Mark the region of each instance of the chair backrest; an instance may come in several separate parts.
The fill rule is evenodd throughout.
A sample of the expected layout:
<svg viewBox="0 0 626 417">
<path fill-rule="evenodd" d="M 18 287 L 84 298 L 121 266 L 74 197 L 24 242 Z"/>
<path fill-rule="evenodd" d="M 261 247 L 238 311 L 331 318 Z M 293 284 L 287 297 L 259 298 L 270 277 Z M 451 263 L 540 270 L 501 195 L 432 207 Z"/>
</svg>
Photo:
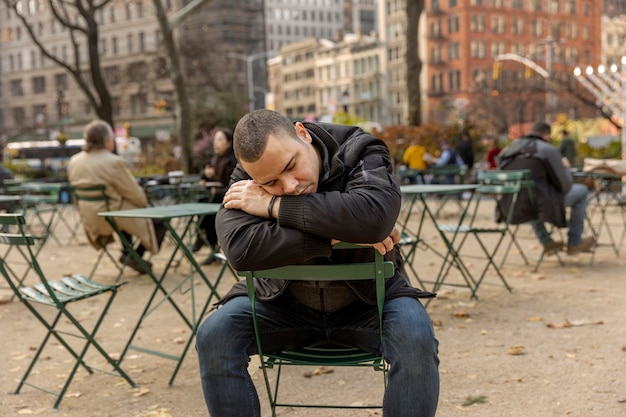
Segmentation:
<svg viewBox="0 0 626 417">
<path fill-rule="evenodd" d="M 255 318 L 254 290 L 253 279 L 273 279 L 303 281 L 336 281 L 359 280 L 376 280 L 376 293 L 381 335 L 382 337 L 382 312 L 385 295 L 385 279 L 392 277 L 395 272 L 395 265 L 390 261 L 385 261 L 384 256 L 370 246 L 375 255 L 373 261 L 368 262 L 316 265 L 292 265 L 263 270 L 247 271 L 241 271 L 237 273 L 246 278 L 248 293 L 252 306 L 253 316 Z M 366 249 L 369 247 L 345 243 L 339 243 L 334 246 L 333 250 Z M 257 331 L 255 322 L 255 331 Z"/>
<path fill-rule="evenodd" d="M 439 180 L 443 177 L 447 177 L 454 176 L 454 182 L 458 183 L 462 182 L 461 179 L 464 175 L 467 167 L 456 164 L 448 164 L 450 165 L 435 166 L 429 167 L 428 171 L 434 178 Z"/>
<path fill-rule="evenodd" d="M 107 204 L 107 210 L 109 209 L 108 202 L 109 202 L 109 198 L 105 191 L 106 191 L 106 186 L 101 184 L 96 185 L 82 186 L 70 186 L 70 190 L 74 203 L 76 204 L 80 201 L 92 202 L 103 201 Z"/>
<path fill-rule="evenodd" d="M 536 212 L 536 207 L 532 190 L 534 183 L 532 177 L 531 170 L 491 170 L 478 173 L 478 180 L 480 185 L 477 191 L 481 193 L 488 193 L 505 196 L 510 199 L 510 203 L 508 212 L 504 213 L 500 204 L 497 205 L 499 212 L 500 220 L 505 220 L 507 224 L 511 223 L 515 205 L 522 190 L 525 190 L 533 211 Z"/>
<path fill-rule="evenodd" d="M 35 238 L 26 232 L 26 221 L 22 213 L 0 213 L 0 230 L 5 230 L 4 226 L 14 226 L 11 232 L 0 231 L 0 245 L 16 246 L 20 247 L 20 251 L 30 266 L 42 279 L 42 284 L 47 287 L 47 283 L 43 277 L 42 271 L 31 248 L 35 243 Z M 9 286 L 17 297 L 21 299 L 21 295 L 18 286 L 11 277 L 5 265 L 7 260 L 0 256 L 0 274 L 3 275 Z"/>
</svg>

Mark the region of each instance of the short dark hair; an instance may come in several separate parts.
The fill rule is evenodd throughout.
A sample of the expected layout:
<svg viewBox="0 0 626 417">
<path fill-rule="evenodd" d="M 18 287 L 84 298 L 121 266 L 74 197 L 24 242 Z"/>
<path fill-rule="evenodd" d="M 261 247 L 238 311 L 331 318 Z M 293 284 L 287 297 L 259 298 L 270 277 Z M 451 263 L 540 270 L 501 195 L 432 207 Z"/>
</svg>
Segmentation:
<svg viewBox="0 0 626 417">
<path fill-rule="evenodd" d="M 547 134 L 551 133 L 551 125 L 545 122 L 537 122 L 535 123 L 534 123 L 529 133 L 537 135 L 542 137 Z"/>
<path fill-rule="evenodd" d="M 116 139 L 112 128 L 109 123 L 102 120 L 95 120 L 86 125 L 84 131 L 85 145 L 84 149 L 88 152 L 92 150 L 105 148 L 105 142 Z"/>
<path fill-rule="evenodd" d="M 269 135 L 279 132 L 285 132 L 297 139 L 296 131 L 293 123 L 286 117 L 274 111 L 264 109 L 260 109 L 251 112 L 245 115 L 240 119 L 235 128 L 233 138 L 233 148 L 237 159 L 249 162 L 255 162 L 260 158 L 266 147 Z"/>
</svg>

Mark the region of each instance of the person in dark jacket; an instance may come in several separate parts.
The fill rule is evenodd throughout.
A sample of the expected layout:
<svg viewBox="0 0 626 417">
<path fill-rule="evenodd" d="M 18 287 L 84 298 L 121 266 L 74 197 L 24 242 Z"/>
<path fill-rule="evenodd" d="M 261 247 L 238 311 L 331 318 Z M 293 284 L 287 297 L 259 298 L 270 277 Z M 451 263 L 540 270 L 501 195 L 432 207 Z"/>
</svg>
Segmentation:
<svg viewBox="0 0 626 417">
<path fill-rule="evenodd" d="M 393 172 L 390 154 L 384 142 L 356 127 L 327 124 L 293 123 L 283 116 L 270 110 L 256 110 L 243 117 L 234 131 L 234 147 L 238 162 L 216 220 L 216 226 L 221 246 L 232 267 L 238 270 L 263 269 L 296 264 L 331 263 L 333 244 L 342 241 L 372 246 L 396 265 L 395 274 L 386 284 L 382 347 L 378 335 L 374 281 L 332 282 L 328 286 L 288 281 L 260 280 L 255 283 L 257 314 L 260 318 L 261 336 L 268 351 L 310 343 L 313 321 L 321 328 L 316 341 L 363 346 L 383 355 L 391 367 L 384 402 L 384 414 L 396 417 L 412 416 L 431 417 L 435 415 L 438 400 L 439 384 L 437 343 L 427 312 L 418 299 L 435 295 L 412 287 L 409 283 L 398 246 L 399 231 L 394 227 L 401 205 L 401 194 Z M 260 405 L 254 385 L 247 371 L 249 356 L 256 353 L 255 337 L 245 282 L 238 282 L 198 329 L 196 341 L 203 392 L 211 416 L 260 416 Z M 357 249 L 346 251 L 353 262 L 365 261 L 369 253 Z"/>
<path fill-rule="evenodd" d="M 211 163 L 206 165 L 201 175 L 200 179 L 202 183 L 207 184 L 212 182 L 217 184 L 210 188 L 211 198 L 206 200 L 215 203 L 221 203 L 224 195 L 228 187 L 230 176 L 236 165 L 236 160 L 232 144 L 233 140 L 233 133 L 230 129 L 222 128 L 218 128 L 215 132 L 213 140 L 214 155 L 211 160 Z M 202 263 L 206 265 L 211 264 L 215 259 L 215 255 L 218 245 L 218 240 L 215 228 L 215 215 L 207 215 L 202 221 L 200 225 L 200 231 L 192 248 L 193 253 L 199 251 L 206 241 L 212 247 L 212 254 Z M 204 236 L 200 235 L 201 232 Z"/>
<path fill-rule="evenodd" d="M 456 146 L 456 151 L 466 168 L 465 173 L 464 179 L 464 183 L 469 183 L 474 175 L 473 171 L 474 167 L 475 159 L 472 140 L 468 133 L 463 133 L 461 138 L 461 142 Z"/>
<path fill-rule="evenodd" d="M 593 237 L 582 237 L 584 225 L 588 191 L 585 185 L 574 183 L 567 161 L 551 143 L 551 126 L 543 121 L 534 124 L 528 136 L 519 138 L 503 149 L 497 157 L 498 167 L 505 170 L 530 169 L 534 184 L 533 193 L 536 204 L 536 214 L 534 211 L 527 193 L 522 191 L 513 212 L 512 225 L 530 221 L 534 232 L 547 253 L 562 249 L 565 244 L 561 241 L 553 241 L 546 229 L 544 222 L 548 222 L 558 227 L 568 227 L 567 254 L 571 255 L 591 251 L 596 243 Z M 510 199 L 504 199 L 503 212 L 508 213 L 508 205 Z M 566 220 L 565 207 L 571 207 L 569 222 Z"/>
</svg>

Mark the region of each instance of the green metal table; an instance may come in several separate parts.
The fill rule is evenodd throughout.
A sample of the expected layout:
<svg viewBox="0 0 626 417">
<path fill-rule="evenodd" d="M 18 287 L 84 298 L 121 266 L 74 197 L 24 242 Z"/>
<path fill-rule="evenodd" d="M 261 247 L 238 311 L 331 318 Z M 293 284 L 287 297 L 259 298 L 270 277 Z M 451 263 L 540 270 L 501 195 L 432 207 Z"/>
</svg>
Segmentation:
<svg viewBox="0 0 626 417">
<path fill-rule="evenodd" d="M 198 226 L 205 216 L 216 213 L 221 205 L 206 203 L 185 203 L 165 206 L 159 206 L 127 210 L 101 212 L 97 215 L 104 217 L 119 237 L 124 247 L 132 257 L 145 266 L 132 244 L 121 232 L 114 221 L 115 218 L 139 218 L 159 220 L 163 222 L 175 244 L 175 249 L 170 256 L 162 273 L 158 276 L 149 268 L 144 269 L 155 284 L 154 288 L 125 347 L 120 356 L 120 364 L 129 349 L 132 349 L 176 361 L 176 366 L 168 384 L 172 384 L 188 350 L 195 336 L 198 327 L 213 299 L 217 300 L 221 298 L 217 290 L 222 274 L 218 275 L 215 282 L 211 282 L 195 259 L 190 249 L 184 242 L 185 237 Z M 176 355 L 140 346 L 134 345 L 133 341 L 142 323 L 153 311 L 164 303 L 169 304 L 177 313 L 191 331 L 189 336 L 180 355 Z M 169 290 L 164 287 L 164 282 L 176 256 L 180 250 L 191 265 L 191 272 L 176 283 L 175 287 Z M 196 311 L 194 276 L 199 276 L 202 282 L 209 288 L 210 292 L 199 312 Z M 191 313 L 186 313 L 174 297 L 175 293 L 188 294 L 191 298 Z M 173 222 L 183 220 L 182 232 L 178 231 Z M 182 288 L 187 283 L 187 289 Z"/>
<path fill-rule="evenodd" d="M 398 221 L 402 234 L 410 239 L 411 243 L 408 251 L 404 253 L 404 257 L 421 285 L 432 282 L 420 279 L 413 264 L 418 245 L 422 245 L 443 259 L 441 266 L 430 291 L 437 292 L 443 284 L 450 267 L 456 268 L 460 273 L 465 284 L 461 286 L 469 288 L 474 298 L 476 289 L 476 283 L 470 272 L 456 250 L 454 245 L 457 237 L 456 233 L 449 237 L 438 227 L 437 213 L 441 210 L 441 206 L 434 212 L 429 206 L 426 198 L 441 195 L 447 196 L 467 192 L 473 193 L 479 184 L 413 184 L 401 186 L 400 189 L 404 199 L 403 208 Z M 423 229 L 426 219 L 430 220 L 441 238 L 446 248 L 445 252 L 438 251 L 435 247 L 423 238 Z M 463 224 L 471 199 L 459 200 L 459 208 L 458 225 Z M 414 215 L 420 216 L 417 222 L 417 228 L 410 227 L 409 222 Z M 419 202 L 419 208 L 415 205 Z"/>
</svg>

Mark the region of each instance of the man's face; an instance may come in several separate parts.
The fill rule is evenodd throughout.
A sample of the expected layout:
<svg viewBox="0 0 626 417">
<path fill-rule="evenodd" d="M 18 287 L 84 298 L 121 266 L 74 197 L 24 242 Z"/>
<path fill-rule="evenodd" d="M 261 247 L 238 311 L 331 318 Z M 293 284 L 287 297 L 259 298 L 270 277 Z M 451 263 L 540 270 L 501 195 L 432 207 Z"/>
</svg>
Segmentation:
<svg viewBox="0 0 626 417">
<path fill-rule="evenodd" d="M 316 149 L 312 144 L 312 138 L 301 123 L 296 123 L 296 131 L 298 139 L 292 138 L 288 132 L 281 132 L 269 136 L 266 148 L 259 160 L 252 162 L 241 161 L 241 165 L 248 174 L 269 193 L 275 195 L 298 195 L 312 193 L 317 191 L 321 164 L 321 159 Z"/>
</svg>

